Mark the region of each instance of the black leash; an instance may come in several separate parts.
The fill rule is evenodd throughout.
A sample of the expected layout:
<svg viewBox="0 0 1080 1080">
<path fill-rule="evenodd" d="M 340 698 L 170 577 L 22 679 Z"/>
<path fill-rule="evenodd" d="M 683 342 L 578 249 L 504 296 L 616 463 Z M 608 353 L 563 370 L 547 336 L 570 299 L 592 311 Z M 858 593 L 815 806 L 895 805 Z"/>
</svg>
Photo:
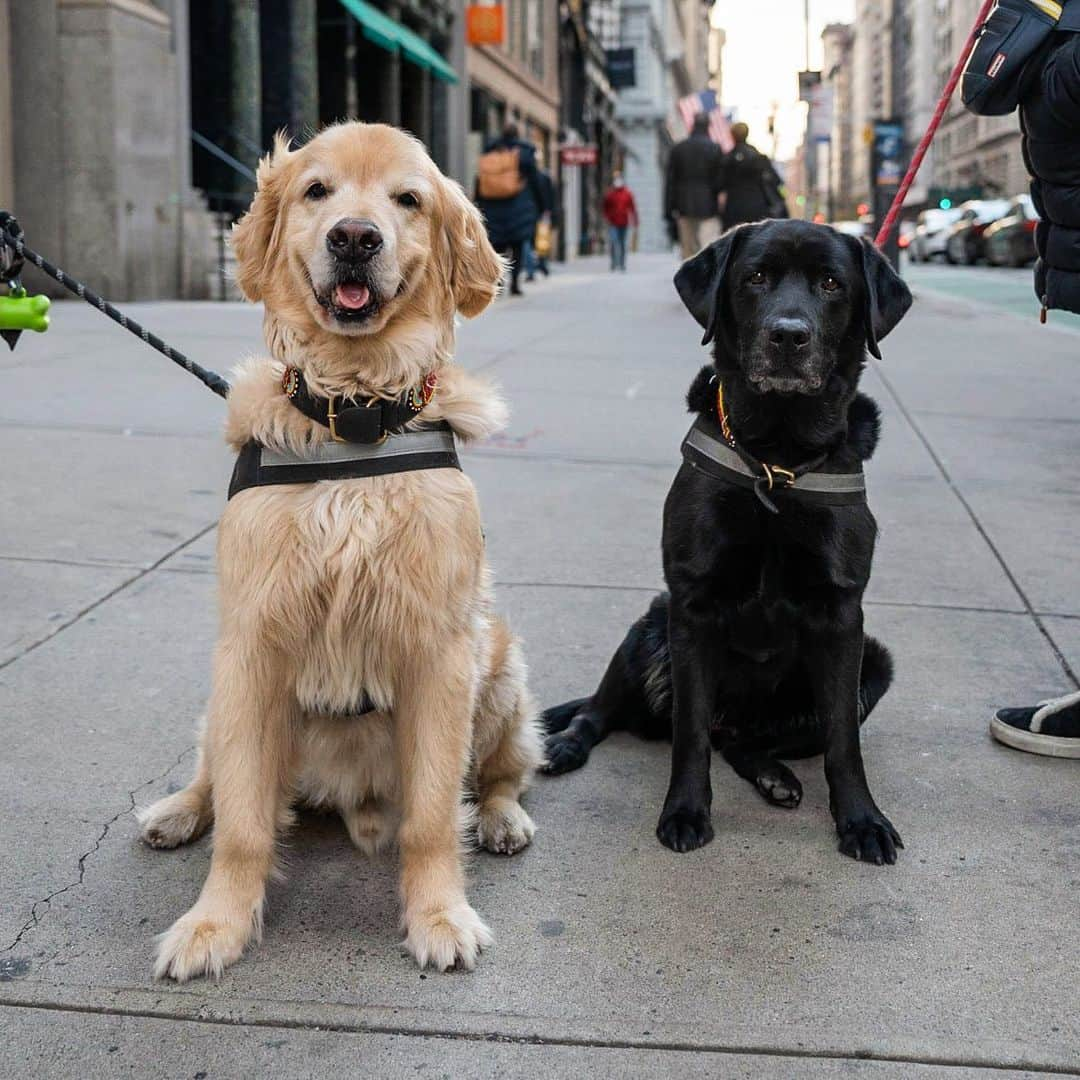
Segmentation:
<svg viewBox="0 0 1080 1080">
<path fill-rule="evenodd" d="M 173 349 L 160 338 L 146 329 L 82 283 L 72 278 L 60 269 L 26 246 L 17 223 L 11 215 L 0 212 L 0 244 L 4 244 L 13 249 L 19 259 L 27 259 L 46 274 L 130 332 L 199 379 L 206 386 L 221 397 L 227 397 L 231 385 L 221 375 L 202 367 L 181 353 Z"/>
</svg>

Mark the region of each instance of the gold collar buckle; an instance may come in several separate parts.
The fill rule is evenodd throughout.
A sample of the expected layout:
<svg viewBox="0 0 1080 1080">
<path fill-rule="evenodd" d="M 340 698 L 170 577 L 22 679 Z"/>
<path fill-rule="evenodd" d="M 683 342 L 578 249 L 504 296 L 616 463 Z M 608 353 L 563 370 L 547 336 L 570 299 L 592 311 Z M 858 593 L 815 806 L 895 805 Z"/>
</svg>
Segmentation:
<svg viewBox="0 0 1080 1080">
<path fill-rule="evenodd" d="M 795 485 L 797 478 L 794 472 L 786 468 L 775 465 L 771 465 L 761 462 L 768 484 L 768 490 L 772 492 L 778 476 L 782 482 L 782 486 L 790 488 Z"/>
<path fill-rule="evenodd" d="M 330 394 L 328 399 L 327 416 L 330 433 L 333 440 L 342 443 L 348 441 L 339 435 L 336 428 L 337 413 L 336 411 L 339 395 Z"/>
</svg>

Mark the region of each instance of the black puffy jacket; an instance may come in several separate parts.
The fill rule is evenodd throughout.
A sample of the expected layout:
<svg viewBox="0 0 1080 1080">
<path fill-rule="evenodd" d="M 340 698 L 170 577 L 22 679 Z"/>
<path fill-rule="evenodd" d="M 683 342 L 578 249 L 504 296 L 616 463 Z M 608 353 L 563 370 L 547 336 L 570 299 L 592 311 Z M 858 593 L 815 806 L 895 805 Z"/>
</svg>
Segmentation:
<svg viewBox="0 0 1080 1080">
<path fill-rule="evenodd" d="M 1033 79 L 1021 102 L 1024 161 L 1032 177 L 1031 194 L 1040 219 L 1035 235 L 1038 258 L 1035 269 L 1035 292 L 1045 307 L 1080 312 L 1080 21 L 1072 4 L 1059 26 L 1069 25 L 1070 31 L 1060 29 L 1054 33 L 1039 79 Z"/>
<path fill-rule="evenodd" d="M 706 219 L 718 217 L 717 197 L 722 187 L 723 153 L 719 145 L 713 142 L 708 134 L 695 132 L 672 148 L 668 162 L 665 187 L 665 217 L 676 213 L 693 218 Z"/>
</svg>

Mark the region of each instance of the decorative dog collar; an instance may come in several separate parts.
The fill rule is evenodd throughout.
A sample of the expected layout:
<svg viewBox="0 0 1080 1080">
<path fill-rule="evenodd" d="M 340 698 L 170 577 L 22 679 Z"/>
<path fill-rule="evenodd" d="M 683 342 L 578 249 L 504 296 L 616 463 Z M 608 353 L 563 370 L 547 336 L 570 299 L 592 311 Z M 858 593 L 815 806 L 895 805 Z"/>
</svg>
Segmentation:
<svg viewBox="0 0 1080 1080">
<path fill-rule="evenodd" d="M 237 458 L 228 492 L 229 498 L 250 487 L 360 478 L 427 469 L 448 468 L 461 469 L 450 424 L 442 421 L 423 428 L 386 436 L 374 444 L 345 444 L 341 441 L 323 444 L 312 448 L 303 455 L 267 448 L 253 441 L 246 444 Z"/>
<path fill-rule="evenodd" d="M 866 498 L 865 478 L 861 470 L 850 473 L 828 473 L 815 471 L 828 457 L 824 454 L 793 469 L 789 469 L 760 461 L 738 446 L 727 425 L 702 415 L 695 420 L 682 445 L 683 458 L 691 466 L 720 481 L 754 490 L 761 504 L 772 513 L 779 513 L 779 509 L 769 496 L 780 490 L 809 501 L 833 505 L 862 503 Z"/>
<path fill-rule="evenodd" d="M 335 395 L 327 397 L 313 395 L 308 388 L 302 370 L 292 366 L 286 368 L 282 380 L 282 390 L 291 403 L 307 417 L 328 428 L 335 442 L 374 444 L 402 430 L 408 422 L 416 418 L 433 397 L 437 383 L 437 374 L 431 372 L 418 387 L 410 388 L 404 397 L 392 402 L 378 398 L 356 399 Z"/>
</svg>

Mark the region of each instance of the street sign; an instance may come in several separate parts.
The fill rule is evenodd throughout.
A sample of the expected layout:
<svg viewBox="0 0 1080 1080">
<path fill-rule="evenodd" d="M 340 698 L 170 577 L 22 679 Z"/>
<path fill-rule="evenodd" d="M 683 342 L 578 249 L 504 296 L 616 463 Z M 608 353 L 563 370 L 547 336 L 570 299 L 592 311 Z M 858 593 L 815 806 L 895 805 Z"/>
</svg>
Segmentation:
<svg viewBox="0 0 1080 1080">
<path fill-rule="evenodd" d="M 635 48 L 606 49 L 607 74 L 610 85 L 614 89 L 619 89 L 636 86 L 636 59 Z"/>
<path fill-rule="evenodd" d="M 505 43 L 506 33 L 505 6 L 501 4 L 470 4 L 465 8 L 466 22 L 466 40 L 469 45 L 501 45 Z"/>
<path fill-rule="evenodd" d="M 904 133 L 902 124 L 894 121 L 874 121 L 874 138 L 873 153 L 875 165 L 875 184 L 879 186 L 894 186 L 899 184 L 903 171 Z"/>
<path fill-rule="evenodd" d="M 566 166 L 580 166 L 597 164 L 598 158 L 598 147 L 594 144 L 573 144 L 561 146 L 560 151 L 560 159 L 562 164 Z"/>
</svg>

